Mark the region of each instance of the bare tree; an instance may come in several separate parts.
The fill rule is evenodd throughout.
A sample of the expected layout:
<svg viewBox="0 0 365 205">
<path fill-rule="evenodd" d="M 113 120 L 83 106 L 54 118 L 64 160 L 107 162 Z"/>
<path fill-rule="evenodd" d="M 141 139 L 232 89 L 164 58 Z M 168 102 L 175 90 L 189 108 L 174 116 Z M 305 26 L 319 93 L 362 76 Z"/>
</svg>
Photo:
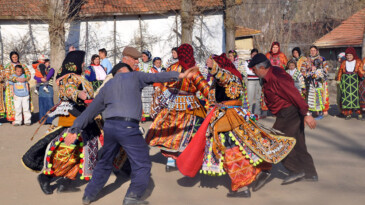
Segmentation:
<svg viewBox="0 0 365 205">
<path fill-rule="evenodd" d="M 236 1 L 234 0 L 223 0 L 224 10 L 224 16 L 225 34 L 226 51 L 228 51 L 232 49 L 235 49 L 235 33 L 236 27 L 234 15 L 235 15 L 235 11 L 234 7 L 236 3 Z"/>
<path fill-rule="evenodd" d="M 150 50 L 151 52 L 152 46 L 152 45 L 162 40 L 159 37 L 152 35 L 148 32 L 148 25 L 143 21 L 141 17 L 139 17 L 139 28 L 136 32 L 134 36 L 134 38 L 130 44 L 134 46 L 140 48 L 141 52 L 143 50 Z"/>
<path fill-rule="evenodd" d="M 56 69 L 56 70 L 60 68 L 62 64 L 62 62 L 65 56 L 65 32 L 66 34 L 65 27 L 65 15 L 66 17 L 65 12 L 63 1 L 59 0 L 49 0 L 47 17 L 48 16 L 49 29 L 50 49 L 50 57 L 52 66 Z"/>
<path fill-rule="evenodd" d="M 362 58 L 365 59 L 365 32 L 364 32 L 362 46 Z"/>
<path fill-rule="evenodd" d="M 289 49 L 295 46 L 299 46 L 304 50 L 308 50 L 307 48 L 318 39 L 336 27 L 343 20 L 349 17 L 360 9 L 365 7 L 365 0 L 334 0 L 330 2 L 326 0 L 275 0 L 243 0 L 242 4 L 238 8 L 235 16 L 237 25 L 259 30 L 263 33 L 254 37 L 255 42 L 254 46 L 258 48 L 260 52 L 267 52 L 270 48 L 272 41 L 278 41 L 281 43 L 283 52 L 290 56 L 291 54 Z"/>
<path fill-rule="evenodd" d="M 49 26 L 50 52 L 51 63 L 53 67 L 57 70 L 61 67 L 63 59 L 65 58 L 65 36 L 66 32 L 65 28 L 65 24 L 72 22 L 75 18 L 81 7 L 84 2 L 83 0 L 69 0 L 65 1 L 61 0 L 48 0 L 46 5 L 47 13 L 47 19 Z"/>
<path fill-rule="evenodd" d="M 192 36 L 194 21 L 193 1 L 194 0 L 182 0 L 181 3 L 181 8 L 180 12 L 181 20 L 181 43 L 187 43 L 191 44 L 192 42 Z"/>
</svg>

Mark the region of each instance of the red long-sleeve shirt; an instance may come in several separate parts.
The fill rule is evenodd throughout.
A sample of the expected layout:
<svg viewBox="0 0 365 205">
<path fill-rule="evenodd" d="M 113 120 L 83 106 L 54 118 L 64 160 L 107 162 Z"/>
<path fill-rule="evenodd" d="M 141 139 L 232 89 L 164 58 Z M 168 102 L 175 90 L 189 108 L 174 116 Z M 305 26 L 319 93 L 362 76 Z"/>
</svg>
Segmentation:
<svg viewBox="0 0 365 205">
<path fill-rule="evenodd" d="M 301 114 L 305 116 L 308 111 L 308 105 L 302 97 L 298 90 L 294 85 L 294 82 L 291 76 L 287 74 L 285 70 L 278 67 L 270 67 L 269 70 L 263 80 L 264 81 L 263 90 L 265 98 L 264 99 L 266 104 L 269 109 L 274 115 L 278 113 L 281 109 L 286 108 L 292 105 L 298 108 Z"/>
</svg>

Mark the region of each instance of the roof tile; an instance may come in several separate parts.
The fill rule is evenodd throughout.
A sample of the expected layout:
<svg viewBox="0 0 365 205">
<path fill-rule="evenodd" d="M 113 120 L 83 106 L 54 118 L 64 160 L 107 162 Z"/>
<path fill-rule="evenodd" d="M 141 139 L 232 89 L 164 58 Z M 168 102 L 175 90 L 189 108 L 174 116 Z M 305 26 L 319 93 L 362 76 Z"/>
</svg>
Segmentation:
<svg viewBox="0 0 365 205">
<path fill-rule="evenodd" d="M 81 16 L 86 15 L 113 15 L 116 13 L 123 15 L 124 14 L 135 14 L 156 13 L 167 12 L 173 10 L 179 10 L 180 8 L 181 0 L 87 0 L 85 4 L 82 7 L 80 13 Z M 41 12 L 43 5 L 44 7 L 46 1 L 42 0 L 15 0 L 11 1 L 7 0 L 0 0 L 0 16 L 15 17 L 23 17 L 27 16 L 36 17 L 41 17 L 47 14 Z M 199 7 L 216 8 L 222 6 L 222 0 L 194 0 L 194 3 Z"/>
<path fill-rule="evenodd" d="M 319 47 L 336 47 L 357 46 L 361 46 L 363 42 L 363 37 L 365 30 L 365 8 L 364 8 L 353 15 L 343 22 L 329 33 L 317 40 L 314 44 Z"/>
</svg>

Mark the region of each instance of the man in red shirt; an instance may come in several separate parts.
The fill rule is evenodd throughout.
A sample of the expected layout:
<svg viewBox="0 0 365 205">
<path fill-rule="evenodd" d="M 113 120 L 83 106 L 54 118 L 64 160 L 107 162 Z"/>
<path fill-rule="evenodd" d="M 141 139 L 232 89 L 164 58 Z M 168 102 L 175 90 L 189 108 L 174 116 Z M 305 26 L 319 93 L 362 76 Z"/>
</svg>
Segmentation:
<svg viewBox="0 0 365 205">
<path fill-rule="evenodd" d="M 284 70 L 278 67 L 272 66 L 264 54 L 258 53 L 260 54 L 255 55 L 249 65 L 254 71 L 256 75 L 260 77 L 263 83 L 263 90 L 265 98 L 265 102 L 271 112 L 277 117 L 273 128 L 285 133 L 285 135 L 296 138 L 296 144 L 294 148 L 282 162 L 285 168 L 289 170 L 289 175 L 283 180 L 282 184 L 289 184 L 293 182 L 298 181 L 304 178 L 309 181 L 318 181 L 318 177 L 312 157 L 308 152 L 305 142 L 305 137 L 304 128 L 306 123 L 313 130 L 316 126 L 316 122 L 308 110 L 308 105 L 301 96 L 299 92 L 295 87 L 292 77 Z"/>
</svg>

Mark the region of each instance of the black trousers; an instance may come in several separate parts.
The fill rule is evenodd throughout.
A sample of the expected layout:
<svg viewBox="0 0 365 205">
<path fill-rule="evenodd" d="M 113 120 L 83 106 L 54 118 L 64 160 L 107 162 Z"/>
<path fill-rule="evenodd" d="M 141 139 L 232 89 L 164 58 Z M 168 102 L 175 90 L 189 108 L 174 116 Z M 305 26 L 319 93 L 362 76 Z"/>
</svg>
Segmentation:
<svg viewBox="0 0 365 205">
<path fill-rule="evenodd" d="M 296 144 L 294 148 L 282 162 L 285 168 L 286 168 L 291 172 L 297 173 L 303 171 L 304 171 L 307 177 L 309 177 L 317 175 L 313 160 L 310 154 L 308 153 L 305 141 L 304 124 L 304 117 L 300 114 L 298 109 L 294 106 L 290 106 L 290 107 L 282 109 L 277 113 L 277 117 L 275 122 L 273 128 L 285 133 L 286 136 L 294 137 L 296 140 Z"/>
</svg>

